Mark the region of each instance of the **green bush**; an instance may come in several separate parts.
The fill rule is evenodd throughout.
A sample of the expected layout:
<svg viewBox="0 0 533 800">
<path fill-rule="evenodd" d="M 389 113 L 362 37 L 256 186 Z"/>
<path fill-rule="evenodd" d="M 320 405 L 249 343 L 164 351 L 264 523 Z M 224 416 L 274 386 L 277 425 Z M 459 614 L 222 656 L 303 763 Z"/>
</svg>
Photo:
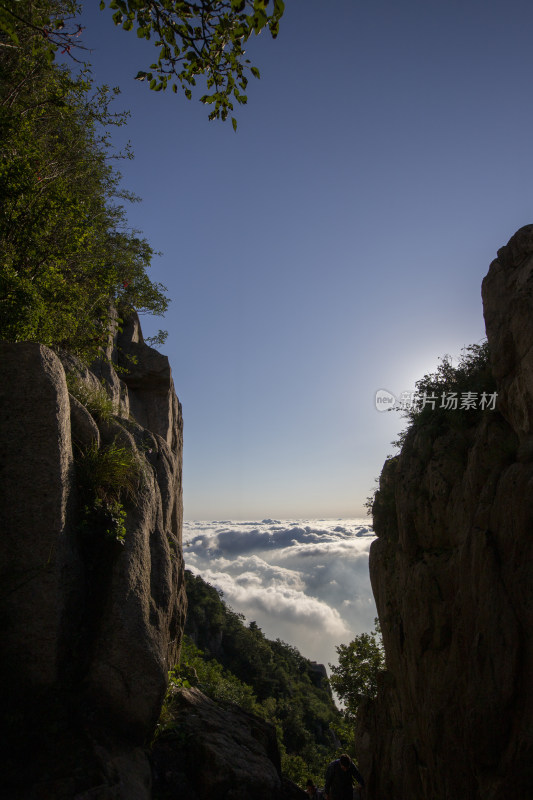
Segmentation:
<svg viewBox="0 0 533 800">
<path fill-rule="evenodd" d="M 240 680 L 214 659 L 206 659 L 203 653 L 192 641 L 189 637 L 184 636 L 181 651 L 180 662 L 176 673 L 184 680 L 194 680 L 194 684 L 205 694 L 217 701 L 234 703 L 251 712 L 257 712 L 258 704 L 252 687 Z"/>
<path fill-rule="evenodd" d="M 115 410 L 112 401 L 107 392 L 104 385 L 95 386 L 88 383 L 72 373 L 66 376 L 68 390 L 96 419 L 107 423 L 113 415 Z"/>
<path fill-rule="evenodd" d="M 206 658 L 205 654 L 185 635 L 182 642 L 179 664 L 169 674 L 169 684 L 156 729 L 155 739 L 174 730 L 174 720 L 172 699 L 176 688 L 188 688 L 192 685 L 196 686 L 207 696 L 219 703 L 233 703 L 252 713 L 259 713 L 260 709 L 252 687 L 241 681 L 214 659 Z"/>
<path fill-rule="evenodd" d="M 96 530 L 101 532 L 107 537 L 115 540 L 121 544 L 125 541 L 126 530 L 125 521 L 127 516 L 124 507 L 120 501 L 116 500 L 106 500 L 96 497 L 92 503 L 84 507 L 81 528 L 82 532 L 92 531 Z"/>
<path fill-rule="evenodd" d="M 427 374 L 416 382 L 416 402 L 412 408 L 406 410 L 404 415 L 408 422 L 407 428 L 393 444 L 402 447 L 409 430 L 425 428 L 433 435 L 437 435 L 448 428 L 468 428 L 478 423 L 484 410 L 478 402 L 472 407 L 461 407 L 462 398 L 467 392 L 480 397 L 484 394 L 486 399 L 496 391 L 496 385 L 491 368 L 488 341 L 478 344 L 466 346 L 457 366 L 453 365 L 451 357 L 447 355 L 443 357 L 435 373 Z M 457 408 L 446 408 L 446 400 L 453 392 L 457 399 Z M 435 398 L 435 402 L 427 402 L 429 398 Z"/>
<path fill-rule="evenodd" d="M 458 465 L 463 465 L 470 442 L 470 432 L 480 421 L 483 415 L 492 411 L 493 397 L 496 392 L 496 384 L 491 368 L 488 341 L 470 345 L 463 349 L 463 353 L 455 367 L 449 355 L 445 355 L 434 373 L 427 374 L 417 381 L 413 404 L 404 410 L 403 415 L 408 424 L 392 444 L 401 450 L 409 438 L 418 435 L 418 442 L 430 454 L 433 441 L 447 432 L 454 431 L 453 448 L 450 442 L 448 456 L 456 461 Z M 368 514 L 391 525 L 390 532 L 394 534 L 396 513 L 394 486 L 394 471 L 398 463 L 399 454 L 387 457 L 379 482 L 365 502 Z M 467 401 L 468 394 L 476 400 L 472 406 Z M 508 449 L 513 452 L 514 442 L 509 440 Z"/>
<path fill-rule="evenodd" d="M 94 494 L 99 499 L 112 501 L 124 495 L 133 501 L 138 490 L 142 472 L 142 468 L 138 455 L 131 449 L 123 446 L 114 441 L 108 446 L 99 448 L 94 442 L 82 452 L 78 462 L 78 466 L 83 486 Z"/>
<path fill-rule="evenodd" d="M 134 501 L 139 488 L 143 470 L 139 456 L 132 450 L 119 444 L 115 441 L 106 447 L 99 448 L 95 442 L 77 454 L 76 462 L 79 486 L 84 499 L 83 518 L 81 524 L 82 532 L 88 533 L 96 531 L 123 544 L 126 531 L 125 524 L 126 513 L 122 501 L 123 497 Z"/>
</svg>

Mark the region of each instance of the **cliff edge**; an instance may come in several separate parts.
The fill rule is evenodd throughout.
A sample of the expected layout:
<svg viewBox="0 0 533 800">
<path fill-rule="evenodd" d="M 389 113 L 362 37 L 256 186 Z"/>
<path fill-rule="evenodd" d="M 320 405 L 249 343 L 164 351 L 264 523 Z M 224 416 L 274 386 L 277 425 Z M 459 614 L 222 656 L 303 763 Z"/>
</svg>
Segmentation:
<svg viewBox="0 0 533 800">
<path fill-rule="evenodd" d="M 109 346 L 121 368 L 118 372 L 106 358 L 89 370 L 69 354 L 61 357 L 37 343 L 0 343 L 2 376 L 0 383 L 1 582 L 0 613 L 2 652 L 0 689 L 6 739 L 2 754 L 4 786 L 9 797 L 89 800 L 93 798 L 124 798 L 140 800 L 150 797 L 151 772 L 143 746 L 152 734 L 166 689 L 168 671 L 178 657 L 186 610 L 181 534 L 182 518 L 182 417 L 167 359 L 144 343 L 137 317 L 131 317 Z M 119 480 L 112 471 L 123 469 Z"/>
<path fill-rule="evenodd" d="M 533 669 L 533 534 L 533 225 L 519 230 L 491 265 L 482 287 L 485 321 L 498 398 L 495 411 L 486 411 L 474 427 L 438 429 L 412 427 L 399 456 L 385 463 L 374 505 L 374 527 L 378 538 L 371 547 L 370 570 L 387 656 L 387 671 L 381 675 L 378 696 L 360 709 L 355 740 L 362 773 L 368 777 L 368 798 L 393 797 L 397 800 L 438 800 L 455 797 L 484 800 L 527 800 L 533 785 L 533 693 L 530 686 Z"/>
</svg>

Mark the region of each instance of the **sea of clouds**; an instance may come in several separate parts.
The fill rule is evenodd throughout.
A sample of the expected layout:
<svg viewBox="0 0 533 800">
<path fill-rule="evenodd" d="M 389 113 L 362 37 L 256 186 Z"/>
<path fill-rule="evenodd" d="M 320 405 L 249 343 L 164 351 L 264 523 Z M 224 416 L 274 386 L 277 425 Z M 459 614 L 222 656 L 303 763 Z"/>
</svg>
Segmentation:
<svg viewBox="0 0 533 800">
<path fill-rule="evenodd" d="M 297 647 L 305 657 L 326 664 L 337 662 L 336 646 L 351 641 L 357 633 L 372 630 L 376 611 L 369 580 L 368 561 L 369 548 L 375 536 L 369 524 L 364 520 L 350 519 L 280 520 L 266 519 L 260 522 L 222 521 L 188 521 L 184 523 L 184 550 L 186 567 L 223 592 L 224 600 L 234 611 L 244 614 L 247 622 L 254 620 L 270 640 L 278 638 Z"/>
</svg>

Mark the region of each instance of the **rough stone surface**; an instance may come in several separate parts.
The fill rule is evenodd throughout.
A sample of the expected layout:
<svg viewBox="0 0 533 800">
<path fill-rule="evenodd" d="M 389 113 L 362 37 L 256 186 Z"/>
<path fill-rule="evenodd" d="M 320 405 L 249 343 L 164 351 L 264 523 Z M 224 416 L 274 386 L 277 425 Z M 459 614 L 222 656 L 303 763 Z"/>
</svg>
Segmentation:
<svg viewBox="0 0 533 800">
<path fill-rule="evenodd" d="M 472 800 L 527 800 L 533 785 L 533 695 L 531 679 L 533 672 L 533 466 L 531 440 L 533 410 L 533 226 L 526 227 L 497 255 L 483 284 L 485 321 L 498 387 L 498 411 L 486 414 L 475 428 L 430 435 L 420 429 L 409 434 L 399 457 L 385 464 L 375 505 L 374 528 L 379 537 L 371 547 L 370 572 L 387 654 L 387 672 L 381 676 L 377 700 L 364 705 L 358 717 L 356 745 L 362 774 L 368 779 L 368 800 L 387 797 L 403 800 L 445 800 L 455 796 Z"/>
<path fill-rule="evenodd" d="M 69 394 L 71 436 L 74 444 L 80 447 L 85 448 L 89 447 L 95 443 L 98 448 L 100 445 L 100 433 L 97 425 L 93 417 L 84 405 L 73 396 Z"/>
<path fill-rule="evenodd" d="M 495 375 L 499 383 L 501 394 L 499 408 L 513 427 L 522 442 L 533 437 L 533 326 L 531 322 L 531 312 L 533 305 L 533 224 L 522 228 L 513 236 L 507 245 L 498 251 L 498 257 L 492 263 L 483 283 L 483 300 L 487 334 L 491 343 L 492 362 Z"/>
<path fill-rule="evenodd" d="M 204 695 L 197 688 L 176 690 L 172 703 L 173 712 L 176 722 L 174 733 L 160 738 L 153 749 L 153 760 L 158 792 L 162 798 L 186 797 L 190 800 L 260 800 L 305 798 L 306 794 L 289 782 L 282 783 L 280 771 L 280 758 L 273 726 L 233 705 L 222 708 Z"/>
<path fill-rule="evenodd" d="M 62 354 L 62 361 L 47 348 L 36 344 L 1 344 L 0 417 L 0 461 L 2 493 L 0 559 L 1 574 L 0 621 L 2 633 L 1 702 L 7 721 L 13 722 L 10 746 L 3 754 L 3 779 L 15 798 L 100 799 L 146 800 L 150 795 L 150 766 L 141 745 L 151 737 L 166 688 L 168 671 L 177 660 L 186 611 L 186 601 L 181 544 L 182 506 L 182 418 L 167 359 L 148 348 L 137 330 L 134 388 L 129 388 L 108 363 L 89 370 L 72 357 Z M 78 463 L 79 451 L 94 441 L 102 448 L 115 441 L 133 451 L 141 468 L 137 496 L 122 499 L 127 512 L 125 545 L 80 526 L 84 515 Z M 105 386 L 118 414 L 106 423 L 98 419 L 67 392 L 65 369 L 95 389 Z M 113 347 L 128 352 L 136 323 L 117 335 Z M 149 412 L 151 386 L 157 413 Z M 155 362 L 160 370 L 154 384 L 151 368 Z M 140 409 L 141 422 L 135 418 L 135 408 Z"/>
<path fill-rule="evenodd" d="M 119 337 L 118 360 L 120 366 L 125 370 L 124 379 L 129 391 L 129 403 L 131 412 L 139 424 L 162 437 L 170 448 L 176 449 L 181 416 L 181 410 L 175 396 L 168 359 L 157 351 L 144 343 L 137 314 L 125 322 L 123 332 Z"/>
<path fill-rule="evenodd" d="M 65 609 L 65 601 L 64 568 L 70 557 L 67 506 L 72 469 L 72 454 L 68 396 L 63 368 L 58 358 L 46 348 L 34 343 L 12 344 L 0 343 L 2 377 L 0 384 L 0 518 L 1 539 L 0 558 L 1 594 L 0 617 L 2 649 L 1 684 L 6 693 L 23 693 L 26 680 L 35 686 L 48 687 L 57 681 L 57 634 Z"/>
</svg>

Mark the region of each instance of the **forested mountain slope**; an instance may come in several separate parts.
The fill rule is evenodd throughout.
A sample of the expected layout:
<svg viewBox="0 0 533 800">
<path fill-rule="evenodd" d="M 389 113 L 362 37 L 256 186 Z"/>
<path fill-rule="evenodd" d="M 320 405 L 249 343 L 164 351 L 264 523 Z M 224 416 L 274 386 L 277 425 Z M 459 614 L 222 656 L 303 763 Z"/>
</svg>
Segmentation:
<svg viewBox="0 0 533 800">
<path fill-rule="evenodd" d="M 342 717 L 334 702 L 324 667 L 306 658 L 294 647 L 280 640 L 269 640 L 254 621 L 246 626 L 243 616 L 234 612 L 225 603 L 221 592 L 186 569 L 186 585 L 188 608 L 179 674 L 182 679 L 195 684 L 207 694 L 236 702 L 275 725 L 282 756 L 282 768 L 295 780 L 301 780 L 308 774 L 314 774 L 318 782 L 323 781 L 324 767 L 340 748 L 348 746 Z"/>
</svg>

